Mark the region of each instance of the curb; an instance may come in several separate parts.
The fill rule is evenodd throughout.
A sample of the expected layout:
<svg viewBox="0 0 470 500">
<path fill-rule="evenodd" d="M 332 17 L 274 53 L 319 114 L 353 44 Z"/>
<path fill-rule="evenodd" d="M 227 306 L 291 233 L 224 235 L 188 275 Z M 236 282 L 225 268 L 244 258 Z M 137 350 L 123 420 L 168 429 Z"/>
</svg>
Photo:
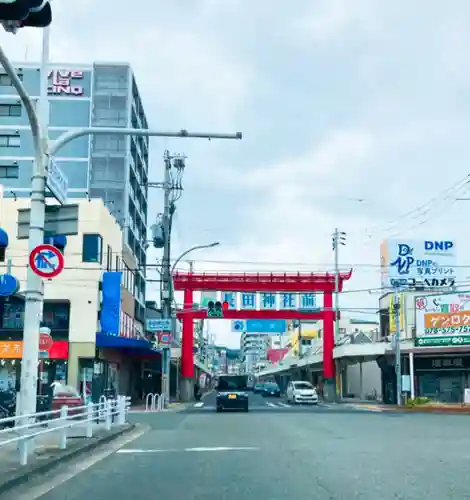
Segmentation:
<svg viewBox="0 0 470 500">
<path fill-rule="evenodd" d="M 470 415 L 470 408 L 460 407 L 453 408 L 445 407 L 421 407 L 409 408 L 405 407 L 391 406 L 390 410 L 403 413 L 428 413 L 449 414 Z"/>
<path fill-rule="evenodd" d="M 58 466 L 75 458 L 85 452 L 91 451 L 104 444 L 108 443 L 116 438 L 134 430 L 136 426 L 135 424 L 129 424 L 124 428 L 118 429 L 107 434 L 101 438 L 91 439 L 82 446 L 77 446 L 58 454 L 51 459 L 39 464 L 35 464 L 23 466 L 19 469 L 11 474 L 10 478 L 6 481 L 0 484 L 0 496 L 15 488 L 25 484 L 38 476 L 46 473 Z"/>
</svg>

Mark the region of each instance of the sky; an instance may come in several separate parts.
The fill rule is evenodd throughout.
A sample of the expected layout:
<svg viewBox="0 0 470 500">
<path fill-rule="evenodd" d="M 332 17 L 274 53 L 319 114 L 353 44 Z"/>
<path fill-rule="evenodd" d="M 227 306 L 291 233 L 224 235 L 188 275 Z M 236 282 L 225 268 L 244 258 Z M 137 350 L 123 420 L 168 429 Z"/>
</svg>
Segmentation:
<svg viewBox="0 0 470 500">
<path fill-rule="evenodd" d="M 465 180 L 469 170 L 470 3 L 464 0 L 443 3 L 437 0 L 298 0 L 288 3 L 281 0 L 175 0 L 171 2 L 140 0 L 135 16 L 130 16 L 128 0 L 72 1 L 54 0 L 51 55 L 54 62 L 128 61 L 132 64 L 151 128 L 222 133 L 243 132 L 243 141 L 151 139 L 150 181 L 162 179 L 162 156 L 165 149 L 187 155 L 183 197 L 178 202 L 173 235 L 173 258 L 194 245 L 220 241 L 221 246 L 193 254 L 195 269 L 221 271 L 320 271 L 332 268 L 331 234 L 335 227 L 347 233 L 347 244 L 340 251 L 340 266 L 354 270 L 341 302 L 345 315 L 374 318 L 380 292 L 379 245 L 383 238 L 444 238 L 458 241 L 459 265 L 469 264 L 463 250 L 470 241 L 467 226 L 468 201 L 456 199 L 470 197 Z M 15 36 L 0 32 L 0 41 L 12 60 L 38 60 L 40 52 L 40 30 L 28 29 Z M 237 346 L 239 341 L 227 321 L 211 322 L 211 331 L 222 345 Z M 149 222 L 162 210 L 161 192 L 152 192 Z M 149 286 L 149 299 L 157 298 L 158 289 Z M 155 250 L 149 251 L 149 262 L 161 255 Z"/>
</svg>

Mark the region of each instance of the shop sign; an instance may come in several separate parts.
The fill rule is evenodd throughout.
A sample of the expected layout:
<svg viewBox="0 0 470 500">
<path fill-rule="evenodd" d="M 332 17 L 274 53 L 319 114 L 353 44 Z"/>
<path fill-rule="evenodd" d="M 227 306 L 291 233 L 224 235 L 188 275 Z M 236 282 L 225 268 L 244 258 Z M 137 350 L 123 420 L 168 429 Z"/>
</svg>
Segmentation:
<svg viewBox="0 0 470 500">
<path fill-rule="evenodd" d="M 457 274 L 456 243 L 451 240 L 437 240 L 428 239 L 424 240 L 387 240 L 382 243 L 380 248 L 381 258 L 381 279 L 383 287 L 420 287 L 445 288 L 454 286 Z"/>
<path fill-rule="evenodd" d="M 470 335 L 465 335 L 461 336 L 455 336 L 433 337 L 420 337 L 415 339 L 415 346 L 420 347 L 427 347 L 450 346 L 459 346 L 470 345 Z"/>
<path fill-rule="evenodd" d="M 415 370 L 437 370 L 441 369 L 450 370 L 457 370 L 466 369 L 470 368 L 470 356 L 457 356 L 425 357 L 415 356 Z"/>
<path fill-rule="evenodd" d="M 48 95 L 60 95 L 83 96 L 84 92 L 83 86 L 77 84 L 74 80 L 83 80 L 84 76 L 83 71 L 57 70 L 52 70 L 49 74 L 49 79 L 52 81 L 48 88 Z"/>
<path fill-rule="evenodd" d="M 437 294 L 415 297 L 416 321 L 416 335 L 415 344 L 419 346 L 446 345 L 468 345 L 470 337 L 470 293 L 466 292 L 458 293 Z"/>
<path fill-rule="evenodd" d="M 4 341 L 0 343 L 0 359 L 21 359 L 23 355 L 23 341 Z M 57 341 L 52 344 L 49 350 L 48 355 L 49 359 L 68 359 L 68 341 Z"/>
<path fill-rule="evenodd" d="M 13 276 L 9 274 L 2 274 L 0 277 L 0 297 L 7 297 L 12 295 L 16 293 L 20 288 L 20 284 L 18 280 Z"/>
</svg>

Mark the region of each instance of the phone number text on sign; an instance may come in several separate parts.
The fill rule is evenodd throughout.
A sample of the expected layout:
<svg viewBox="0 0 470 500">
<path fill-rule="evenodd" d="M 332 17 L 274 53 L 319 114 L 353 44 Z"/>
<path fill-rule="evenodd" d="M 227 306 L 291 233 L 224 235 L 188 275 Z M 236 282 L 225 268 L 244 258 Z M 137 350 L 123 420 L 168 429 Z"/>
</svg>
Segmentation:
<svg viewBox="0 0 470 500">
<path fill-rule="evenodd" d="M 425 330 L 425 334 L 428 335 L 434 335 L 451 334 L 466 333 L 470 333 L 470 325 L 466 326 L 455 327 L 437 328 L 426 328 Z"/>
</svg>

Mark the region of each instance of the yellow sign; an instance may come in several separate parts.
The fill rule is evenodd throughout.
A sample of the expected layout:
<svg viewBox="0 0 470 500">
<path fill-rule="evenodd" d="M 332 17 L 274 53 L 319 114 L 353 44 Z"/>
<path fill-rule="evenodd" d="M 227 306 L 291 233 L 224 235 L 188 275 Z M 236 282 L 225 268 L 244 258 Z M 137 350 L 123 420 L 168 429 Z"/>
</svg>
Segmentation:
<svg viewBox="0 0 470 500">
<path fill-rule="evenodd" d="M 21 359 L 23 352 L 23 342 L 21 341 L 13 342 L 15 341 L 2 341 L 0 344 L 0 359 Z"/>
<path fill-rule="evenodd" d="M 396 322 L 396 315 L 394 309 L 395 296 L 391 295 L 389 301 L 390 330 L 390 334 L 396 333 L 397 329 Z M 400 306 L 399 313 L 399 328 L 402 332 L 405 328 L 405 298 L 404 294 L 399 294 L 399 302 Z"/>
</svg>

